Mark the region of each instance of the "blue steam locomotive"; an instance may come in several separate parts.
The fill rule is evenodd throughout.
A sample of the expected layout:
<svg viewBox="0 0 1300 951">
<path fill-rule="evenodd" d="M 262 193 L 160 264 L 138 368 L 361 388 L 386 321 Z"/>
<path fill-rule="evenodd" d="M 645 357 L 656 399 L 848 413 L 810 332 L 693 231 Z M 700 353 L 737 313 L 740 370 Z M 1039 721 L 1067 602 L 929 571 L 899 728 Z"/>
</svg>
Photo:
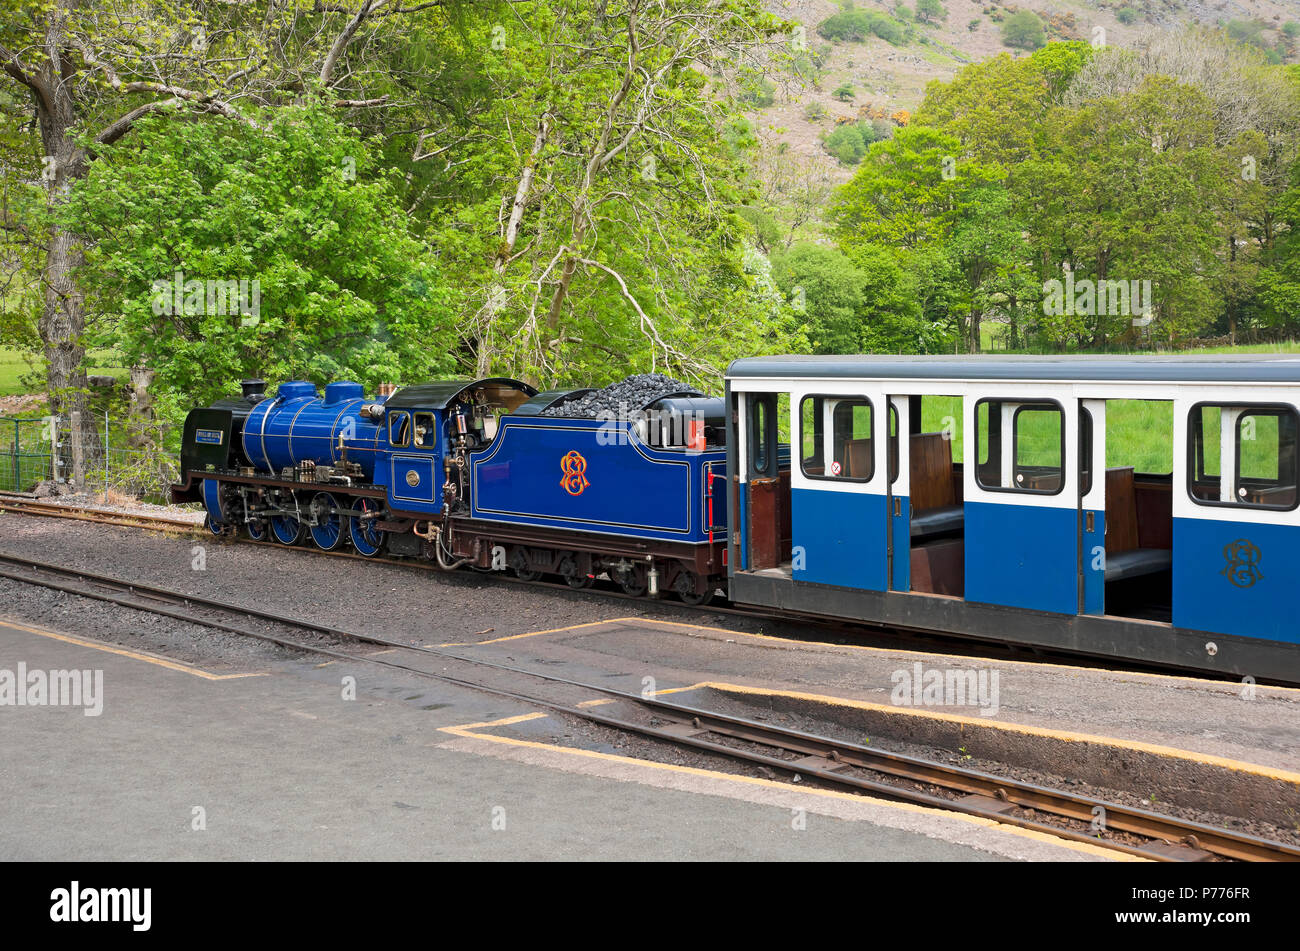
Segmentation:
<svg viewBox="0 0 1300 951">
<path fill-rule="evenodd" d="M 607 412 L 591 414 L 591 389 L 541 392 L 519 380 L 490 378 L 411 386 L 369 399 L 355 382 L 330 382 L 321 394 L 310 382 L 285 382 L 268 398 L 261 380 L 244 381 L 241 399 L 220 401 L 187 415 L 182 454 L 183 481 L 172 489 L 173 500 L 202 500 L 210 531 L 293 545 L 307 542 L 329 552 L 347 544 L 361 556 L 387 554 L 431 559 L 444 568 L 511 569 L 524 579 L 557 573 L 576 589 L 588 586 L 603 573 L 634 595 L 673 592 L 688 604 L 705 602 L 723 584 L 726 531 L 723 403 L 693 390 L 662 386 L 640 405 L 609 406 Z M 577 405 L 586 415 L 566 415 L 565 405 Z"/>
</svg>

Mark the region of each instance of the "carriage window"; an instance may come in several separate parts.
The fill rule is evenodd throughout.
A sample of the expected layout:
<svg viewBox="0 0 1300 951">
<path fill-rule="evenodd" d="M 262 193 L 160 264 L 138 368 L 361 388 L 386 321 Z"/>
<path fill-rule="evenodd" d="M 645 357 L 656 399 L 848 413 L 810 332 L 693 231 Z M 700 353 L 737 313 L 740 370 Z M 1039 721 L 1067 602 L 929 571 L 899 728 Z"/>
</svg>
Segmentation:
<svg viewBox="0 0 1300 951">
<path fill-rule="evenodd" d="M 801 437 L 804 445 L 802 464 L 803 473 L 808 477 L 852 481 L 870 481 L 874 471 L 874 455 L 872 445 L 872 404 L 869 400 L 840 398 L 829 396 L 807 396 L 801 403 Z M 828 463 L 825 458 L 823 413 L 826 406 L 830 406 L 831 442 Z"/>
<path fill-rule="evenodd" d="M 1092 413 L 1086 409 L 1080 409 L 1080 447 L 1081 495 L 1086 496 L 1091 492 L 1092 486 L 1093 429 L 1093 420 Z"/>
<path fill-rule="evenodd" d="M 1191 476 L 1189 491 L 1193 500 L 1202 505 L 1237 505 L 1284 510 L 1295 509 L 1297 502 L 1297 470 L 1300 463 L 1300 419 L 1292 408 L 1275 406 L 1242 406 L 1202 404 L 1193 408 L 1189 421 L 1189 469 Z M 1231 433 L 1233 459 L 1227 467 L 1233 476 L 1231 484 L 1224 487 L 1223 432 Z"/>
<path fill-rule="evenodd" d="M 761 476 L 770 475 L 769 469 L 775 470 L 771 465 L 773 450 L 770 429 L 770 410 L 767 398 L 754 398 L 751 402 L 751 454 L 753 475 Z"/>
<path fill-rule="evenodd" d="M 1050 402 L 1024 403 L 996 400 L 981 400 L 976 407 L 976 479 L 982 488 L 995 491 L 1015 491 L 1048 494 L 1060 493 L 1064 484 L 1064 412 L 1058 404 Z M 1003 444 L 1003 419 L 1010 414 L 1010 447 Z"/>
<path fill-rule="evenodd" d="M 898 481 L 899 471 L 899 434 L 898 430 L 899 424 L 897 408 L 891 403 L 888 410 L 889 434 L 889 440 L 888 479 L 891 485 Z"/>
<path fill-rule="evenodd" d="M 804 475 L 824 475 L 823 434 L 823 397 L 805 397 L 800 404 L 800 425 L 801 463 Z"/>
<path fill-rule="evenodd" d="M 408 441 L 409 415 L 405 412 L 390 412 L 389 417 L 389 436 L 390 444 L 395 447 L 405 447 Z"/>
</svg>

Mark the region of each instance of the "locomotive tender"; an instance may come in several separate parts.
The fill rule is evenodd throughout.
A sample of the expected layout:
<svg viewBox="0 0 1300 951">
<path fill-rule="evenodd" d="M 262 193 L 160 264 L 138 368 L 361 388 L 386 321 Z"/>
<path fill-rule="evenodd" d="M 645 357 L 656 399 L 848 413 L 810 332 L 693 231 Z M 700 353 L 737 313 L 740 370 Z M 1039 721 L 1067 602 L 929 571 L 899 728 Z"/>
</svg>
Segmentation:
<svg viewBox="0 0 1300 951">
<path fill-rule="evenodd" d="M 673 592 L 689 603 L 705 602 L 719 588 L 740 604 L 1271 681 L 1300 683 L 1300 630 L 1294 606 L 1300 583 L 1300 358 L 1264 355 L 1248 357 L 764 357 L 734 361 L 723 401 L 693 392 L 666 394 L 640 410 L 680 413 L 692 424 L 651 430 L 639 419 L 596 420 L 564 415 L 564 404 L 592 391 L 536 391 L 524 382 L 500 378 L 409 386 L 386 398 L 366 399 L 357 384 L 284 383 L 270 400 L 256 381 L 246 382 L 244 397 L 193 411 L 186 423 L 181 478 L 172 498 L 204 502 L 211 531 L 319 547 L 430 558 L 444 568 L 511 569 L 524 579 L 552 573 L 580 588 L 604 573 L 633 595 Z M 1107 413 L 1145 420 L 1154 443 L 1173 448 L 1158 472 L 1141 472 L 1116 440 L 1107 452 Z"/>
</svg>

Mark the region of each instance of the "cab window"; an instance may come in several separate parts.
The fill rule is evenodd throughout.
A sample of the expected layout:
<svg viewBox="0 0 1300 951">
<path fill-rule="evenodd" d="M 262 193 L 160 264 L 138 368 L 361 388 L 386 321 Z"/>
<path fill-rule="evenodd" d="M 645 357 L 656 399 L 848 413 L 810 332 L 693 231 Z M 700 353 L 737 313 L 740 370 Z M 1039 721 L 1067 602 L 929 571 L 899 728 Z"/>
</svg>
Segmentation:
<svg viewBox="0 0 1300 951">
<path fill-rule="evenodd" d="M 389 443 L 395 447 L 403 447 L 408 446 L 410 425 L 410 417 L 408 413 L 403 411 L 395 411 L 389 413 Z"/>
<path fill-rule="evenodd" d="M 414 431 L 413 446 L 423 448 L 433 448 L 436 444 L 437 435 L 436 420 L 432 413 L 414 413 Z"/>
</svg>

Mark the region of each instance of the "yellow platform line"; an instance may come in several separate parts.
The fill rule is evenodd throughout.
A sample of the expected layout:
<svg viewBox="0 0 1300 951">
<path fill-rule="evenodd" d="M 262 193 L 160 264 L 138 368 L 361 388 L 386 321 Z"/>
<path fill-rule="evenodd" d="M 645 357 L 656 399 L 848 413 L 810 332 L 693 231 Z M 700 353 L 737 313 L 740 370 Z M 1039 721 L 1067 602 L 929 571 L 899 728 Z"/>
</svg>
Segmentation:
<svg viewBox="0 0 1300 951">
<path fill-rule="evenodd" d="M 544 713 L 532 713 L 498 720 L 438 728 L 442 732 L 464 738 L 481 740 L 509 746 L 541 750 L 581 758 L 606 761 L 710 779 L 731 781 L 736 783 L 824 798 L 870 805 L 939 818 L 947 818 L 1096 856 L 1122 861 L 1145 862 L 1149 859 L 1097 845 L 1062 838 L 1035 830 L 1025 829 L 983 817 L 925 806 L 836 791 L 797 786 L 793 784 L 693 767 L 662 763 L 614 754 L 478 732 L 482 728 L 503 726 L 549 716 Z"/>
<path fill-rule="evenodd" d="M 705 681 L 688 687 L 678 688 L 674 692 L 708 688 L 726 692 L 761 696 L 791 698 L 891 715 L 916 717 L 963 725 L 983 727 L 1070 742 L 1083 742 L 1191 761 L 1300 785 L 1300 773 L 1208 754 L 1145 742 L 995 720 L 805 692 L 756 687 L 720 682 Z"/>
<path fill-rule="evenodd" d="M 136 651 L 107 645 L 18 623 L 7 618 L 0 617 L 0 625 L 48 638 L 145 662 L 157 666 L 213 681 L 220 681 L 265 676 L 264 672 L 241 673 L 220 675 L 208 672 L 198 668 Z"/>
</svg>

